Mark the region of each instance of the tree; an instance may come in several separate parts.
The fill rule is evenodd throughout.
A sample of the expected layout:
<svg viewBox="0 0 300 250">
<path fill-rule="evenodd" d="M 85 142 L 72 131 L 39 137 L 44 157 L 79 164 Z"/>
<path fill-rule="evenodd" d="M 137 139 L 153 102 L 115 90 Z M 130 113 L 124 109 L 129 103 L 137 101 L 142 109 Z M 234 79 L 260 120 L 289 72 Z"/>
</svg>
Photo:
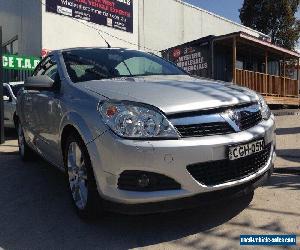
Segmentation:
<svg viewBox="0 0 300 250">
<path fill-rule="evenodd" d="M 244 0 L 244 4 L 240 10 L 240 17 L 242 24 L 266 34 L 270 36 L 274 44 L 290 49 L 294 50 L 300 37 L 300 20 L 297 19 L 295 15 L 298 9 L 300 2 L 300 0 Z"/>
</svg>

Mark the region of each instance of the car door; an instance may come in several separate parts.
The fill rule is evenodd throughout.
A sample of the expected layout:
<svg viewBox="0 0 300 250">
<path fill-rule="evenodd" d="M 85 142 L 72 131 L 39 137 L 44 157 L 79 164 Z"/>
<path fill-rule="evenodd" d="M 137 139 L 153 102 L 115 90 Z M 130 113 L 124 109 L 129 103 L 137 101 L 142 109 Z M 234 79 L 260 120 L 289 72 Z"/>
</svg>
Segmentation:
<svg viewBox="0 0 300 250">
<path fill-rule="evenodd" d="M 59 134 L 59 127 L 62 116 L 62 112 L 60 102 L 60 77 L 58 71 L 58 67 L 55 56 L 49 56 L 49 59 L 44 66 L 44 71 L 40 73 L 43 75 L 47 75 L 55 81 L 53 90 L 41 90 L 36 93 L 33 100 L 34 108 L 33 114 L 34 118 L 35 128 L 35 132 L 37 136 L 36 145 L 37 148 L 43 156 L 53 163 L 58 165 L 58 154 L 59 146 L 58 148 Z"/>
<path fill-rule="evenodd" d="M 36 146 L 39 137 L 38 136 L 38 127 L 37 120 L 38 120 L 36 108 L 37 107 L 37 103 L 36 103 L 38 99 L 37 96 L 39 94 L 39 90 L 25 89 L 22 96 L 21 100 L 19 100 L 20 104 L 20 108 L 21 112 L 20 112 L 19 116 L 21 116 L 21 120 L 24 133 L 27 142 L 37 150 L 38 150 Z M 40 64 L 38 65 L 33 73 L 33 76 L 41 75 L 45 72 L 45 68 L 44 68 L 50 58 L 46 56 L 46 58 L 42 60 Z"/>
<path fill-rule="evenodd" d="M 4 126 L 9 128 L 13 128 L 14 127 L 13 114 L 14 116 L 15 106 L 14 100 L 12 96 L 12 91 L 11 93 L 9 85 L 5 84 L 3 87 L 4 106 Z"/>
</svg>

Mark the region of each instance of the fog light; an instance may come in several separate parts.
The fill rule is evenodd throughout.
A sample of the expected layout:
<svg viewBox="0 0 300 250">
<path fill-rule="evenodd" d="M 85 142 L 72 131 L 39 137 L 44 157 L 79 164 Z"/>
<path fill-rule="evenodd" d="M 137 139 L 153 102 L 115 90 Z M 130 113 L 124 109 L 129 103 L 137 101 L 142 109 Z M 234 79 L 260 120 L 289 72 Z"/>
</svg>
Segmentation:
<svg viewBox="0 0 300 250">
<path fill-rule="evenodd" d="M 143 175 L 139 178 L 138 179 L 138 186 L 142 188 L 145 188 L 149 186 L 150 184 L 150 178 L 145 174 Z"/>
<path fill-rule="evenodd" d="M 134 170 L 128 170 L 121 173 L 119 178 L 118 181 L 118 188 L 121 190 L 133 191 L 148 192 L 154 191 L 173 190 L 180 189 L 181 185 L 173 179 L 164 175 L 150 172 Z"/>
</svg>

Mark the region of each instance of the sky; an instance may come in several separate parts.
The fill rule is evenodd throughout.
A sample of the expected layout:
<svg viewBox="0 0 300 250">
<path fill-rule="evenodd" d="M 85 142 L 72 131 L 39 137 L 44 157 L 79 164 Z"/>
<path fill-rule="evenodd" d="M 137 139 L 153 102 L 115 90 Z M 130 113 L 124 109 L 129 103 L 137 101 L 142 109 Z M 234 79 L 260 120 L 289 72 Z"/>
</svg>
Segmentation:
<svg viewBox="0 0 300 250">
<path fill-rule="evenodd" d="M 242 0 L 184 0 L 189 3 L 217 14 L 233 21 L 240 23 L 239 14 L 239 9 L 241 8 L 244 1 Z M 300 11 L 298 11 L 297 15 L 299 19 L 300 17 Z"/>
</svg>

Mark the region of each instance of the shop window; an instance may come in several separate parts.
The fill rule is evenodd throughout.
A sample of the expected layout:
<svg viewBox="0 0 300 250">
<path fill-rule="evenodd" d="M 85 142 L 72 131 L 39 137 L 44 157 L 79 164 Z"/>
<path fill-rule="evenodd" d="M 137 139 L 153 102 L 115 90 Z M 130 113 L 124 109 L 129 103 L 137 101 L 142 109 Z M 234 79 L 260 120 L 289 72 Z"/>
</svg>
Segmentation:
<svg viewBox="0 0 300 250">
<path fill-rule="evenodd" d="M 19 52 L 19 50 L 18 39 L 16 38 L 13 39 L 3 45 L 3 53 L 6 54 L 18 54 Z"/>
<path fill-rule="evenodd" d="M 6 53 L 10 54 L 11 52 L 11 46 L 10 45 L 6 45 L 4 48 L 4 53 Z"/>
<path fill-rule="evenodd" d="M 18 54 L 18 40 L 16 40 L 12 42 L 12 54 Z"/>
<path fill-rule="evenodd" d="M 236 63 L 236 68 L 238 69 L 242 69 L 240 70 L 244 69 L 244 65 L 243 61 L 237 60 Z"/>
</svg>

